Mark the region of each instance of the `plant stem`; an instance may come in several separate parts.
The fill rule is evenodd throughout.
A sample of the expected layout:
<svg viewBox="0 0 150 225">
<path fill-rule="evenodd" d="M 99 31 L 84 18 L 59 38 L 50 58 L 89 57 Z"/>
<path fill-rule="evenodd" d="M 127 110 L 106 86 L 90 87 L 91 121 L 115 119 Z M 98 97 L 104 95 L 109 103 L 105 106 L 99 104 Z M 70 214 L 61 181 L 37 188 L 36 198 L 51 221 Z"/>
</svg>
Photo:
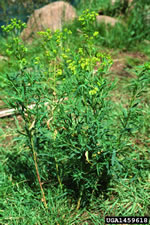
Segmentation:
<svg viewBox="0 0 150 225">
<path fill-rule="evenodd" d="M 56 166 L 57 178 L 61 188 L 62 190 L 62 185 L 61 180 L 59 174 L 58 164 L 56 160 L 56 159 L 55 157 Z"/>
<path fill-rule="evenodd" d="M 37 154 L 34 148 L 34 145 L 32 135 L 31 137 L 31 141 L 30 139 L 31 143 L 31 146 L 33 154 L 34 163 L 36 171 L 37 176 L 41 191 L 42 195 L 42 199 L 44 203 L 45 208 L 47 208 L 47 205 L 44 191 L 42 186 L 41 179 L 39 173 L 37 161 Z"/>
</svg>

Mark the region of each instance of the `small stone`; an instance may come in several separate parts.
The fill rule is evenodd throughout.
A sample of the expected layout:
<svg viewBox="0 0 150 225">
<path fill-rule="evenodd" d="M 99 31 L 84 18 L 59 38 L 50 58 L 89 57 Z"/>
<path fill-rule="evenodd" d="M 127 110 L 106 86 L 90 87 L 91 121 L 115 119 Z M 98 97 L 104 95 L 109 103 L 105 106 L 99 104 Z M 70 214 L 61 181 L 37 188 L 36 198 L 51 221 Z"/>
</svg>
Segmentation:
<svg viewBox="0 0 150 225">
<path fill-rule="evenodd" d="M 100 23 L 111 24 L 109 25 L 114 26 L 118 21 L 118 20 L 112 17 L 103 15 L 98 15 L 96 18 L 98 24 Z"/>
<path fill-rule="evenodd" d="M 7 61 L 8 59 L 8 57 L 0 55 L 0 60 Z"/>
</svg>

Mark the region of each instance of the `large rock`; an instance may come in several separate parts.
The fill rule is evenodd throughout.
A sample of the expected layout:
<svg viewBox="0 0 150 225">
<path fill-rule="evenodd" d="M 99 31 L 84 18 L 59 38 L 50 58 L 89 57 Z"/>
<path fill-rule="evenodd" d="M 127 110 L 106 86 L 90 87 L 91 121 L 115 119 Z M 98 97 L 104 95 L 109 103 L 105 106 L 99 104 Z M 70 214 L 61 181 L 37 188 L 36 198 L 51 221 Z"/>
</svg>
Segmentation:
<svg viewBox="0 0 150 225">
<path fill-rule="evenodd" d="M 53 31 L 57 30 L 55 29 L 60 29 L 61 31 L 63 23 L 66 22 L 72 21 L 76 16 L 76 12 L 74 8 L 68 3 L 62 1 L 58 1 L 58 2 L 51 3 L 39 9 L 35 10 L 33 14 L 30 17 L 27 23 L 27 28 L 25 28 L 21 34 L 22 39 L 25 40 L 26 40 L 32 37 L 32 35 L 36 33 L 37 31 L 41 31 L 46 29 L 49 28 Z"/>
<path fill-rule="evenodd" d="M 118 21 L 118 20 L 112 17 L 104 15 L 98 15 L 96 18 L 98 24 L 100 23 L 111 24 L 109 25 L 114 26 Z"/>
</svg>

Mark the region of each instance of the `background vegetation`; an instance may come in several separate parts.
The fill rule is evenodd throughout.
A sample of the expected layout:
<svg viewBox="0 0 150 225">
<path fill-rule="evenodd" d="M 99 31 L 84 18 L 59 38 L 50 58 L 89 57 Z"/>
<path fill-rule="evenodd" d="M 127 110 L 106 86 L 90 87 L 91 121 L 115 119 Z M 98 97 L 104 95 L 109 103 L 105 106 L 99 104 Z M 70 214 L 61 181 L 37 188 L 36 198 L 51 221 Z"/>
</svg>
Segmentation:
<svg viewBox="0 0 150 225">
<path fill-rule="evenodd" d="M 20 38 L 20 33 L 25 24 L 15 19 L 11 20 L 7 25 L 2 27 L 3 32 L 0 39 L 1 45 L 0 50 L 2 55 L 9 58 L 1 62 L 0 70 L 1 108 L 9 107 L 16 109 L 16 116 L 8 118 L 0 119 L 0 211 L 0 224 L 54 224 L 58 225 L 69 224 L 104 224 L 104 216 L 148 216 L 150 208 L 149 201 L 149 181 L 150 177 L 149 170 L 150 132 L 150 106 L 149 101 L 150 85 L 150 68 L 149 57 L 150 57 L 148 12 L 150 6 L 148 1 L 134 1 L 135 6 L 131 11 L 118 1 L 115 5 L 111 6 L 109 1 L 90 1 L 90 10 L 86 10 L 87 2 L 83 0 L 76 5 L 79 18 L 71 25 L 65 25 L 62 32 L 58 31 L 53 33 L 49 30 L 39 33 L 39 39 L 33 40 L 32 45 L 23 42 Z M 95 17 L 98 12 L 119 18 L 121 22 L 114 27 L 96 24 Z M 37 6 L 42 2 L 36 1 Z M 18 4 L 25 3 L 18 0 Z M 34 107 L 28 107 L 31 103 Z"/>
</svg>

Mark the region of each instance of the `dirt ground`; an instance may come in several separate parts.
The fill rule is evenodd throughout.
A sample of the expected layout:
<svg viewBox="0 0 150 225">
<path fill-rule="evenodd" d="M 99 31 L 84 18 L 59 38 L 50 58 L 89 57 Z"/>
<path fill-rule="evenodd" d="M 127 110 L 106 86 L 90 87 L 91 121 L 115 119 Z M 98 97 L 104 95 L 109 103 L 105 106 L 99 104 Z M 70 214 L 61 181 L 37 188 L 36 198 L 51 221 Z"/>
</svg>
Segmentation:
<svg viewBox="0 0 150 225">
<path fill-rule="evenodd" d="M 131 73 L 127 70 L 130 69 L 135 66 L 144 63 L 147 59 L 148 61 L 148 57 L 143 54 L 139 52 L 119 52 L 118 54 L 112 57 L 113 59 L 113 64 L 110 70 L 111 73 L 121 76 L 125 76 L 130 77 L 131 75 Z"/>
</svg>

